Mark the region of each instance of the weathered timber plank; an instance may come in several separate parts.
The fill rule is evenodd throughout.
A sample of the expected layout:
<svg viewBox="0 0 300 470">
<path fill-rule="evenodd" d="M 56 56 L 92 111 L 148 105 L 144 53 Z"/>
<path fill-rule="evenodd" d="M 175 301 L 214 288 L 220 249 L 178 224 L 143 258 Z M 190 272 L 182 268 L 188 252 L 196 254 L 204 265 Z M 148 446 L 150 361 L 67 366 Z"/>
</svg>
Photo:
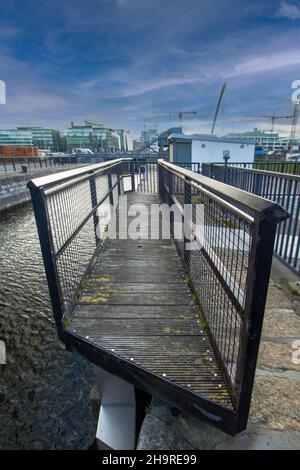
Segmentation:
<svg viewBox="0 0 300 470">
<path fill-rule="evenodd" d="M 85 289 L 82 294 L 78 302 L 80 304 L 103 304 L 108 303 L 122 305 L 191 305 L 191 297 L 185 294 L 181 294 L 173 291 L 164 293 L 143 293 L 137 292 L 125 293 L 116 291 L 112 292 L 95 290 L 95 291 Z"/>
<path fill-rule="evenodd" d="M 192 300 L 190 289 L 185 284 L 185 273 L 175 247 L 169 239 L 162 239 L 162 224 L 166 222 L 162 216 L 160 220 L 160 240 L 150 239 L 151 205 L 158 202 L 158 196 L 139 193 L 128 193 L 127 205 L 139 203 L 145 204 L 149 214 L 140 217 L 139 239 L 112 239 L 112 232 L 104 245 L 90 275 L 85 282 L 71 322 L 67 329 L 73 335 L 85 342 L 93 344 L 100 354 L 107 354 L 118 363 L 123 361 L 127 368 L 129 363 L 138 366 L 152 378 L 156 376 L 169 381 L 172 385 L 214 401 L 232 410 L 232 403 L 222 374 L 197 306 Z M 122 216 L 126 208 L 122 200 L 119 211 Z M 128 218 L 128 223 L 132 223 L 136 216 Z"/>
<path fill-rule="evenodd" d="M 126 294 L 132 293 L 137 294 L 151 293 L 158 294 L 164 293 L 164 295 L 173 295 L 174 292 L 181 295 L 190 297 L 191 293 L 189 288 L 181 282 L 174 283 L 169 285 L 167 289 L 163 283 L 134 283 L 136 282 L 113 283 L 103 282 L 100 277 L 100 280 L 97 278 L 89 278 L 84 288 L 83 292 L 93 291 L 101 293 L 102 292 Z"/>
<path fill-rule="evenodd" d="M 100 320 L 104 318 L 110 319 L 115 318 L 119 319 L 120 318 L 154 318 L 152 319 L 160 318 L 164 319 L 167 318 L 190 319 L 195 318 L 196 310 L 191 306 L 183 305 L 170 307 L 161 305 L 157 306 L 140 306 L 132 305 L 128 306 L 122 305 L 115 305 L 107 304 L 100 307 L 97 305 L 76 305 L 73 315 L 82 318 L 98 319 Z"/>
<path fill-rule="evenodd" d="M 96 319 L 84 319 L 75 317 L 72 323 L 73 329 L 80 328 L 81 334 L 89 336 L 99 334 L 104 335 L 109 334 L 113 331 L 115 335 L 125 336 L 126 335 L 132 336 L 137 335 L 186 335 L 201 336 L 201 332 L 200 328 L 194 320 L 189 321 L 177 319 L 157 319 L 155 322 L 150 319 L 135 319 L 131 320 L 119 319 L 104 319 L 100 322 Z"/>
</svg>

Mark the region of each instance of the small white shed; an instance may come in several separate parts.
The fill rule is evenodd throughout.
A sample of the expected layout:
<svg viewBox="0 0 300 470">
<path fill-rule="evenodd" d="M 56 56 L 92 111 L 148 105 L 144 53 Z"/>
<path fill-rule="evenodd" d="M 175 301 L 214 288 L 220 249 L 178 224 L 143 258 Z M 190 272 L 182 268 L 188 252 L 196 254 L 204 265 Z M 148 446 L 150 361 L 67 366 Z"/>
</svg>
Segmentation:
<svg viewBox="0 0 300 470">
<path fill-rule="evenodd" d="M 170 161 L 175 163 L 178 162 L 197 162 L 201 163 L 206 162 L 223 162 L 223 156 L 229 154 L 230 157 L 229 162 L 254 162 L 255 147 L 255 143 L 241 140 L 228 138 L 202 135 L 194 135 L 172 134 L 168 138 L 170 154 Z"/>
</svg>

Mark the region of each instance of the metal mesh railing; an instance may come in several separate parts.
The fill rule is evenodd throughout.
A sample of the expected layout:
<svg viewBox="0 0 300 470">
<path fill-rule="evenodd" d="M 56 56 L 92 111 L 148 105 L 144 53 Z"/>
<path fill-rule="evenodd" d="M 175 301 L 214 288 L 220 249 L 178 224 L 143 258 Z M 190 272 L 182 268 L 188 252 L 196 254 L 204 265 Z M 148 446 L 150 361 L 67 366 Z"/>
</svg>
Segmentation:
<svg viewBox="0 0 300 470">
<path fill-rule="evenodd" d="M 70 313 L 77 297 L 81 281 L 91 265 L 97 251 L 106 237 L 113 210 L 118 206 L 120 197 L 123 193 L 123 178 L 128 171 L 129 162 L 118 160 L 116 161 L 92 166 L 33 180 L 29 184 L 31 191 L 45 264 L 49 287 L 57 290 L 52 292 L 53 299 L 58 296 L 58 302 L 54 312 L 57 317 L 57 324 L 62 328 L 61 321 L 65 315 Z"/>
<path fill-rule="evenodd" d="M 136 162 L 121 159 L 106 163 L 86 167 L 33 180 L 29 183 L 57 328 L 60 337 L 64 339 L 63 318 L 71 312 L 79 292 L 81 281 L 90 268 L 106 236 L 114 209 L 118 206 L 120 197 L 126 191 L 136 191 L 158 193 L 162 202 L 174 207 L 171 216 L 171 229 L 186 270 L 186 280 L 194 292 L 195 300 L 202 312 L 203 325 L 207 330 L 214 352 L 222 371 L 235 411 L 239 412 L 239 419 L 245 423 L 249 409 L 273 251 L 277 223 L 287 218 L 287 213 L 279 205 L 161 160 L 157 164 Z M 184 229 L 180 238 L 177 232 L 179 226 Z"/>
<path fill-rule="evenodd" d="M 26 168 L 28 172 L 41 169 L 75 165 L 78 163 L 76 156 L 71 156 L 67 156 L 53 157 L 43 157 L 41 158 L 36 156 L 30 157 L 20 157 L 16 156 L 12 157 L 0 157 L 0 175 L 2 171 L 3 172 L 11 173 L 12 172 L 21 172 L 23 167 L 23 172 Z"/>
<path fill-rule="evenodd" d="M 185 266 L 189 282 L 202 311 L 203 317 L 216 353 L 221 363 L 228 387 L 232 392 L 233 400 L 238 408 L 241 399 L 242 387 L 247 369 L 247 349 L 249 345 L 249 322 L 259 291 L 255 292 L 254 287 L 257 277 L 262 276 L 261 281 L 265 288 L 260 307 L 261 317 L 255 326 L 260 332 L 274 240 L 270 235 L 269 229 L 276 230 L 276 216 L 262 234 L 262 228 L 265 222 L 263 206 L 268 211 L 287 216 L 279 206 L 264 204 L 259 199 L 236 190 L 234 194 L 230 191 L 230 187 L 218 184 L 209 186 L 209 180 L 177 166 L 164 162 L 160 162 L 160 197 L 164 203 L 175 205 L 174 209 L 185 222 L 185 230 L 181 239 L 175 234 L 176 228 L 174 221 L 172 229 L 178 250 Z M 260 272 L 258 265 L 261 261 L 260 256 L 265 256 L 263 267 Z"/>
<path fill-rule="evenodd" d="M 300 162 L 288 161 L 261 161 L 257 160 L 252 162 L 233 162 L 229 161 L 228 166 L 232 168 L 236 168 L 256 170 L 261 170 L 273 172 L 283 173 L 295 175 L 300 175 Z M 217 161 L 210 163 L 203 163 L 203 173 L 205 173 L 210 165 L 224 165 L 223 161 L 218 162 Z M 193 171 L 197 171 L 193 168 L 189 168 Z M 205 175 L 208 176 L 208 174 Z"/>
<path fill-rule="evenodd" d="M 134 167 L 136 183 L 136 191 L 139 192 L 157 194 L 158 192 L 158 168 L 157 163 L 151 163 L 135 162 L 133 166 Z"/>
<path fill-rule="evenodd" d="M 275 248 L 274 253 L 297 274 L 300 275 L 300 238 L 299 234 L 300 230 L 300 176 L 293 174 L 287 174 L 251 169 L 229 165 L 228 166 L 217 164 L 204 164 L 205 173 L 212 178 L 219 181 L 223 181 L 231 185 L 270 200 L 279 204 L 291 215 L 290 219 L 286 221 L 278 227 L 276 237 Z M 287 163 L 289 165 L 295 170 L 297 164 Z"/>
</svg>

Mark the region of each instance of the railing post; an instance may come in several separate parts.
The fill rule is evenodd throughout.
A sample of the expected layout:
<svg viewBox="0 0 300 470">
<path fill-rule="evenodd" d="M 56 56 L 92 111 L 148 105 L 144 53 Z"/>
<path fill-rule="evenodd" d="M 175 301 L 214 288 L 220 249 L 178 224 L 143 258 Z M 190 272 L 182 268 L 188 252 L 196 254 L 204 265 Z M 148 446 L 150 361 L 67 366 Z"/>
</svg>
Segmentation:
<svg viewBox="0 0 300 470">
<path fill-rule="evenodd" d="M 239 429 L 244 429 L 246 425 L 250 406 L 251 396 L 260 341 L 265 306 L 271 268 L 276 230 L 276 224 L 271 222 L 260 216 L 255 222 L 250 254 L 249 258 L 250 264 L 247 279 L 247 295 L 245 301 L 246 310 L 243 320 L 240 339 L 241 343 L 241 348 L 237 365 L 237 386 L 240 391 L 239 407 L 238 411 L 239 419 Z"/>
<path fill-rule="evenodd" d="M 259 196 L 261 196 L 262 179 L 262 175 L 257 173 L 255 175 L 255 182 L 254 193 Z"/>
<path fill-rule="evenodd" d="M 63 321 L 63 302 L 57 269 L 55 259 L 54 250 L 54 246 L 51 232 L 49 229 L 49 220 L 46 202 L 44 193 L 42 189 L 36 190 L 30 186 L 31 182 L 29 184 L 29 188 L 31 192 L 33 208 L 38 232 L 45 269 L 54 316 L 59 338 L 64 342 Z"/>
<path fill-rule="evenodd" d="M 117 165 L 116 169 L 117 175 L 117 181 L 118 195 L 118 199 L 119 199 L 122 193 L 121 188 L 121 178 L 120 165 Z"/>
<path fill-rule="evenodd" d="M 100 237 L 98 236 L 98 232 L 99 218 L 97 212 L 97 195 L 96 188 L 95 175 L 93 171 L 91 171 L 90 174 L 91 175 L 89 179 L 90 189 L 91 201 L 93 212 L 93 218 L 95 237 L 96 247 L 97 247 L 100 241 Z"/>
<path fill-rule="evenodd" d="M 229 156 L 225 155 L 224 157 L 223 155 L 224 161 L 224 178 L 223 182 L 226 184 L 227 184 L 228 178 L 228 164 Z"/>
<path fill-rule="evenodd" d="M 192 240 L 189 238 L 187 238 L 187 234 L 186 232 L 188 229 L 188 233 L 191 234 L 192 226 L 192 210 L 191 206 L 192 202 L 192 196 L 191 185 L 188 183 L 191 181 L 189 177 L 185 177 L 184 188 L 184 244 L 184 260 L 186 267 L 189 272 L 190 268 L 190 250 L 186 250 L 186 245 Z"/>
<path fill-rule="evenodd" d="M 163 194 L 162 190 L 163 184 L 163 169 L 159 163 L 158 165 L 158 191 L 159 197 L 161 202 L 163 202 Z"/>
<path fill-rule="evenodd" d="M 135 191 L 135 162 L 131 162 L 130 166 L 131 172 L 131 190 L 134 191 Z"/>
<path fill-rule="evenodd" d="M 112 180 L 111 171 L 109 168 L 107 176 L 108 178 L 109 197 L 110 205 L 113 206 L 114 206 L 114 202 L 112 186 Z"/>
</svg>

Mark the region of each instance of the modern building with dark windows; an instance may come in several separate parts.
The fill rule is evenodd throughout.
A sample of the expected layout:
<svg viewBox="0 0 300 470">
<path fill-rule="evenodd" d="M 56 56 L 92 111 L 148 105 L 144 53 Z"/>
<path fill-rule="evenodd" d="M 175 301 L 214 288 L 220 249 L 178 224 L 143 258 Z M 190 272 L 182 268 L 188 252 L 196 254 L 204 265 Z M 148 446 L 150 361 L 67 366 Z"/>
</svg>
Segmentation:
<svg viewBox="0 0 300 470">
<path fill-rule="evenodd" d="M 105 128 L 102 123 L 94 122 L 96 121 L 85 120 L 83 125 L 76 125 L 71 121 L 71 127 L 67 129 L 66 134 L 68 152 L 76 148 L 88 148 L 94 152 L 102 152 L 106 153 L 111 152 L 115 152 L 120 150 L 120 137 L 114 129 Z"/>
</svg>

